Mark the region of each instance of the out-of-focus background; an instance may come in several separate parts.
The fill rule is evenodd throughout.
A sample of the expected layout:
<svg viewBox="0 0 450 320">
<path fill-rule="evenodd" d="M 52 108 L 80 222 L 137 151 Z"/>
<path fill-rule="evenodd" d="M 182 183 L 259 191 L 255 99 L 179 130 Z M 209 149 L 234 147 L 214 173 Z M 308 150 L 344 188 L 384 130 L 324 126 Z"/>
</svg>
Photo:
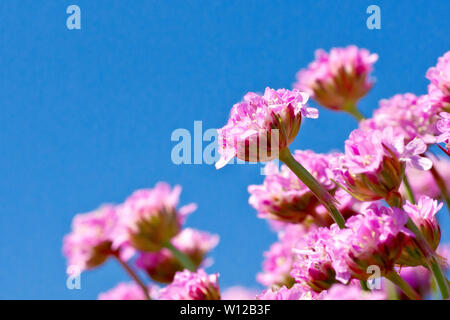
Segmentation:
<svg viewBox="0 0 450 320">
<path fill-rule="evenodd" d="M 188 218 L 188 226 L 220 234 L 221 241 L 212 254 L 215 264 L 207 270 L 219 273 L 222 288 L 237 285 L 259 288 L 255 278 L 262 261 L 262 253 L 277 238 L 248 204 L 247 186 L 263 181 L 259 165 L 232 165 L 218 171 L 211 165 L 175 165 L 171 162 L 172 132 L 178 128 L 186 128 L 193 134 L 194 120 L 202 121 L 203 130 L 224 126 L 230 109 L 248 91 L 262 92 L 266 86 L 290 88 L 298 69 L 312 61 L 315 49 L 354 44 L 380 54 L 373 74 L 377 82 L 369 95 L 360 102 L 361 111 L 369 117 L 379 99 L 406 92 L 426 93 L 425 71 L 450 47 L 449 1 L 428 1 L 271 1 L 259 0 L 195 1 L 154 0 L 115 1 L 111 0 L 35 1 L 1 0 L 0 8 L 0 299 L 93 299 L 122 280 L 128 280 L 127 276 L 112 260 L 96 271 L 82 273 L 82 290 L 67 290 L 66 285 L 65 260 L 61 254 L 62 238 L 69 231 L 72 217 L 77 213 L 90 211 L 105 202 L 120 203 L 135 189 L 152 186 L 160 180 L 183 186 L 181 203 L 197 202 L 199 209 Z M 344 141 L 357 124 L 350 116 L 321 109 L 319 120 L 305 120 L 292 148 L 309 149 L 319 152 L 342 150 Z M 376 3 L 381 9 L 381 30 L 370 30 L 366 27 L 367 7 Z M 71 3 L 81 7 L 81 30 L 68 30 L 66 9 Z M 445 241 L 450 241 L 450 224 L 447 212 L 443 209 L 441 217 Z"/>
</svg>

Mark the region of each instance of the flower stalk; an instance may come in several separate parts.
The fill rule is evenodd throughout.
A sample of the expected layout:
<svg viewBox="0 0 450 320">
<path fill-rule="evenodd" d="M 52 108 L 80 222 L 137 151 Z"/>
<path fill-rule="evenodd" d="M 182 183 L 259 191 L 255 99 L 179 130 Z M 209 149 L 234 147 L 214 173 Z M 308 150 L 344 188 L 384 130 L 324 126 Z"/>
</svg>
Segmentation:
<svg viewBox="0 0 450 320">
<path fill-rule="evenodd" d="M 144 283 L 139 277 L 136 273 L 125 261 L 121 259 L 121 258 L 118 251 L 117 253 L 117 251 L 112 254 L 128 274 L 136 283 L 142 290 L 147 300 L 151 300 L 151 298 L 149 294 L 147 286 Z"/>
<path fill-rule="evenodd" d="M 394 271 L 390 271 L 384 276 L 393 283 L 403 291 L 407 297 L 413 300 L 422 300 L 422 298 L 398 273 Z"/>
<path fill-rule="evenodd" d="M 293 172 L 311 191 L 318 199 L 321 204 L 328 210 L 334 220 L 341 229 L 345 227 L 345 220 L 342 215 L 336 207 L 336 200 L 301 164 L 296 161 L 287 147 L 279 151 L 279 159 L 289 167 Z"/>
<path fill-rule="evenodd" d="M 168 242 L 167 241 L 164 245 L 165 249 L 166 248 L 171 252 L 184 268 L 189 270 L 190 271 L 196 271 L 196 268 L 194 264 L 189 257 L 176 248 L 172 243 Z"/>
<path fill-rule="evenodd" d="M 441 193 L 442 198 L 445 202 L 447 206 L 447 207 L 450 211 L 450 197 L 445 181 L 435 167 L 434 165 L 433 167 L 431 167 L 430 171 Z"/>
</svg>

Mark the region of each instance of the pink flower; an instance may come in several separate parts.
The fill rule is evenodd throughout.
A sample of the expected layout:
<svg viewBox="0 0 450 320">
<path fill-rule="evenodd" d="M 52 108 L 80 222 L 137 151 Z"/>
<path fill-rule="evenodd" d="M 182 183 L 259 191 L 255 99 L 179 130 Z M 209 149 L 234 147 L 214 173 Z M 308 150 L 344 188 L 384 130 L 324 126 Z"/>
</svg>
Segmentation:
<svg viewBox="0 0 450 320">
<path fill-rule="evenodd" d="M 141 288 L 137 284 L 133 283 L 120 283 L 115 287 L 107 292 L 99 293 L 98 300 L 146 300 L 146 297 Z M 151 297 L 154 298 L 157 292 L 156 288 L 149 287 L 149 292 Z"/>
<path fill-rule="evenodd" d="M 322 294 L 322 300 L 386 300 L 386 292 L 373 290 L 369 292 L 362 290 L 360 286 L 353 284 L 347 285 L 339 284 L 335 284 L 328 290 Z"/>
<path fill-rule="evenodd" d="M 150 277 L 154 280 L 163 283 L 169 283 L 173 281 L 175 273 L 184 269 L 180 262 L 173 255 L 168 249 L 164 248 L 157 252 L 141 252 L 136 261 L 138 268 L 145 270 Z M 206 232 L 202 232 L 194 229 L 186 228 L 173 238 L 171 242 L 177 249 L 189 257 L 196 267 L 200 266 L 203 262 L 206 254 L 216 246 L 219 240 L 218 235 L 212 235 Z"/>
<path fill-rule="evenodd" d="M 315 210 L 320 204 L 318 200 L 310 190 L 286 165 L 282 165 L 280 170 L 275 163 L 268 163 L 265 168 L 266 177 L 262 185 L 252 185 L 247 188 L 250 194 L 249 202 L 258 212 L 259 217 L 294 223 L 299 223 L 307 219 L 317 222 L 319 226 L 324 218 L 320 215 L 316 214 Z M 329 191 L 335 192 L 336 186 L 329 178 L 334 178 L 330 164 L 330 158 L 336 155 L 317 154 L 311 151 L 302 151 L 296 150 L 293 157 L 306 168 L 317 180 L 321 185 Z"/>
<path fill-rule="evenodd" d="M 297 74 L 297 81 L 294 85 L 295 88 L 308 92 L 318 103 L 325 107 L 335 110 L 346 110 L 354 106 L 359 99 L 366 95 L 373 85 L 369 78 L 370 73 L 373 69 L 373 65 L 379 57 L 375 54 L 371 54 L 365 49 L 360 49 L 355 46 L 349 46 L 345 48 L 334 48 L 328 53 L 322 50 L 315 51 L 315 61 L 309 64 L 307 69 L 300 70 Z"/>
<path fill-rule="evenodd" d="M 435 181 L 430 171 L 425 171 L 416 169 L 411 167 L 406 167 L 406 175 L 407 175 L 414 194 L 416 197 L 421 196 L 427 196 L 431 198 L 439 199 L 441 198 L 441 194 L 440 190 Z M 448 189 L 450 190 L 450 161 L 444 158 L 438 158 L 433 161 L 433 165 L 442 177 L 446 184 Z M 406 195 L 406 191 L 403 184 L 402 185 L 400 190 L 402 194 Z"/>
<path fill-rule="evenodd" d="M 118 207 L 118 213 L 120 221 L 120 228 L 117 229 L 113 245 L 116 247 L 126 243 L 139 250 L 152 252 L 159 251 L 164 245 L 168 241 L 177 235 L 186 216 L 197 208 L 194 203 L 183 207 L 178 210 L 177 207 L 181 190 L 180 186 L 171 189 L 169 185 L 161 182 L 156 185 L 154 189 L 144 189 L 136 191 L 126 199 L 124 203 Z"/>
<path fill-rule="evenodd" d="M 218 281 L 218 274 L 209 275 L 205 273 L 203 269 L 199 269 L 196 273 L 186 270 L 182 272 L 177 272 L 172 283 L 162 289 L 161 288 L 159 299 L 162 300 L 220 300 L 220 291 Z"/>
<path fill-rule="evenodd" d="M 285 286 L 290 287 L 294 284 L 294 280 L 290 275 L 292 264 L 294 259 L 292 251 L 294 247 L 299 246 L 303 243 L 302 239 L 306 234 L 308 230 L 302 225 L 287 225 L 284 230 L 279 233 L 279 241 L 273 244 L 268 251 L 264 252 L 265 259 L 263 263 L 263 271 L 257 275 L 257 280 L 262 284 L 269 287 L 272 286 Z"/>
<path fill-rule="evenodd" d="M 112 252 L 111 246 L 112 244 L 112 231 L 116 228 L 117 220 L 116 210 L 114 206 L 110 205 L 104 205 L 98 209 L 88 213 L 76 215 L 72 222 L 72 231 L 64 237 L 63 246 L 63 253 L 67 258 L 69 266 L 77 265 L 80 271 L 93 268 L 103 264 Z"/>
<path fill-rule="evenodd" d="M 344 184 L 348 192 L 361 201 L 373 201 L 385 198 L 389 202 L 391 197 L 396 195 L 401 182 L 404 171 L 405 163 L 411 166 L 425 170 L 431 169 L 432 161 L 420 155 L 426 150 L 426 146 L 423 141 L 417 138 L 410 142 L 405 147 L 403 135 L 394 132 L 391 127 L 387 127 L 383 131 L 371 129 L 356 129 L 351 133 L 349 138 L 345 143 L 345 156 L 338 160 L 336 173 L 339 177 L 339 181 Z"/>
<path fill-rule="evenodd" d="M 254 290 L 239 286 L 235 286 L 225 289 L 222 294 L 222 300 L 255 300 L 258 293 Z"/>
<path fill-rule="evenodd" d="M 284 286 L 278 289 L 268 289 L 264 291 L 259 295 L 257 296 L 257 300 L 308 300 L 317 299 L 320 295 L 307 287 L 300 284 L 295 284 L 292 288 L 288 288 Z"/>
<path fill-rule="evenodd" d="M 431 82 L 435 86 L 441 90 L 444 95 L 449 96 L 450 94 L 450 51 L 447 51 L 444 55 L 438 58 L 438 62 L 436 66 L 428 69 L 426 76 Z"/>
<path fill-rule="evenodd" d="M 425 142 L 429 144 L 435 143 L 436 125 L 438 109 L 436 105 L 429 101 L 429 95 L 418 97 L 411 93 L 398 94 L 388 99 L 382 99 L 379 103 L 379 108 L 374 111 L 372 118 L 361 122 L 360 127 L 382 130 L 388 127 L 392 127 L 395 132 L 404 136 L 406 143 L 408 143 L 416 138 L 420 138 Z"/>
<path fill-rule="evenodd" d="M 438 221 L 435 216 L 442 207 L 443 203 L 439 204 L 437 200 L 424 196 L 422 196 L 415 205 L 407 201 L 403 207 L 403 209 L 415 223 L 429 244 L 431 248 L 435 250 L 439 244 L 441 236 L 441 232 Z M 403 251 L 402 256 L 398 263 L 405 265 L 412 266 L 421 265 L 427 256 L 426 252 L 416 240 L 414 236 L 408 236 L 405 241 L 405 245 Z"/>
<path fill-rule="evenodd" d="M 227 124 L 223 128 L 218 130 L 219 147 L 218 151 L 221 156 L 215 167 L 219 169 L 224 166 L 234 157 L 247 161 L 254 162 L 271 160 L 277 158 L 279 151 L 288 146 L 295 139 L 300 127 L 302 117 L 318 118 L 318 110 L 304 106 L 308 99 L 308 95 L 297 90 L 290 91 L 285 89 L 275 90 L 267 87 L 263 96 L 251 92 L 245 95 L 243 101 L 234 105 L 231 110 L 230 117 Z"/>
<path fill-rule="evenodd" d="M 437 128 L 441 133 L 442 134 L 438 136 L 437 141 L 438 142 L 446 142 L 447 146 L 448 153 L 450 153 L 450 113 L 443 112 L 439 115 L 443 118 L 437 122 Z"/>
<path fill-rule="evenodd" d="M 403 267 L 399 269 L 399 274 L 420 296 L 425 297 L 430 293 L 431 287 L 431 274 L 427 269 L 422 266 L 418 266 L 416 267 Z M 401 300 L 410 300 L 402 291 L 397 288 L 397 293 Z"/>
</svg>

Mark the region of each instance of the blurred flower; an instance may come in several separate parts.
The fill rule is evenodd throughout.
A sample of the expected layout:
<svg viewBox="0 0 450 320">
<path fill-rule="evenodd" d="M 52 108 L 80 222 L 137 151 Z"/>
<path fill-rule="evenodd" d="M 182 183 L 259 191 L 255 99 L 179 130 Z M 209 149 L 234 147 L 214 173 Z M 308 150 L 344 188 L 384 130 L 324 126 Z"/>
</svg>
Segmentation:
<svg viewBox="0 0 450 320">
<path fill-rule="evenodd" d="M 441 192 L 434 179 L 430 171 L 419 170 L 411 167 L 406 167 L 406 175 L 408 176 L 411 187 L 415 196 L 418 197 L 423 196 L 427 196 L 431 198 L 440 199 L 441 197 Z M 446 184 L 449 191 L 450 189 L 450 161 L 444 158 L 437 158 L 433 160 L 433 165 L 442 177 Z M 403 183 L 399 191 L 404 195 L 406 195 L 406 191 Z"/>
<path fill-rule="evenodd" d="M 379 57 L 375 54 L 371 54 L 365 49 L 360 49 L 355 46 L 349 46 L 345 48 L 334 48 L 328 53 L 322 50 L 315 51 L 315 61 L 309 64 L 307 69 L 300 70 L 297 74 L 297 81 L 294 85 L 295 88 L 308 92 L 317 102 L 323 106 L 333 110 L 344 110 L 352 113 L 358 100 L 367 94 L 373 85 L 369 78 L 370 73 L 373 69 L 373 65 Z"/>
<path fill-rule="evenodd" d="M 319 296 L 319 294 L 313 291 L 309 288 L 305 286 L 299 284 L 295 284 L 292 288 L 288 288 L 284 286 L 278 289 L 273 289 L 273 288 L 265 290 L 261 294 L 257 296 L 257 300 L 310 300 Z"/>
<path fill-rule="evenodd" d="M 304 106 L 308 99 L 308 95 L 297 90 L 290 91 L 285 89 L 274 90 L 267 87 L 263 96 L 250 92 L 244 96 L 244 101 L 236 104 L 232 107 L 228 122 L 222 129 L 218 129 L 219 152 L 221 156 L 216 165 L 218 169 L 226 165 L 235 156 L 242 160 L 253 162 L 273 160 L 278 157 L 278 152 L 289 145 L 295 138 L 300 128 L 302 117 L 318 118 L 318 110 Z"/>
<path fill-rule="evenodd" d="M 302 238 L 307 234 L 308 229 L 302 225 L 287 225 L 284 230 L 279 232 L 279 241 L 271 245 L 269 251 L 264 252 L 265 259 L 263 263 L 263 271 L 257 275 L 258 282 L 268 287 L 275 286 L 279 287 L 284 286 L 291 287 L 295 281 L 290 275 L 293 261 L 293 248 L 297 246 L 301 246 Z"/>
<path fill-rule="evenodd" d="M 257 295 L 257 294 L 256 290 L 250 289 L 244 287 L 238 286 L 233 286 L 235 287 L 230 287 L 224 290 L 222 294 L 221 293 L 222 299 L 223 300 L 255 300 Z"/>
<path fill-rule="evenodd" d="M 364 129 L 375 129 L 382 130 L 388 127 L 392 127 L 394 131 L 397 135 L 403 135 L 406 144 L 418 137 L 426 143 L 431 144 L 435 143 L 436 127 L 438 108 L 431 103 L 427 95 L 418 97 L 411 93 L 405 94 L 399 94 L 395 95 L 389 99 L 382 99 L 379 103 L 379 108 L 374 111 L 372 118 L 365 120 L 360 123 L 360 127 Z"/>
<path fill-rule="evenodd" d="M 150 277 L 155 281 L 163 283 L 169 283 L 173 281 L 175 273 L 184 269 L 181 263 L 175 258 L 170 250 L 164 248 L 157 252 L 141 252 L 136 261 L 136 265 L 141 269 L 145 270 Z M 202 263 L 207 253 L 211 250 L 218 244 L 219 238 L 217 235 L 212 235 L 208 233 L 189 228 L 186 228 L 173 238 L 171 242 L 178 250 L 187 255 L 196 267 L 199 267 Z"/>
<path fill-rule="evenodd" d="M 269 162 L 265 168 L 265 179 L 263 185 L 252 185 L 247 188 L 250 194 L 249 202 L 258 212 L 258 217 L 283 221 L 284 222 L 299 223 L 307 219 L 311 222 L 315 222 L 319 225 L 323 225 L 323 216 L 316 214 L 315 210 L 320 204 L 318 200 L 308 187 L 284 164 L 280 170 L 275 163 Z M 337 187 L 330 179 L 334 177 L 330 164 L 330 158 L 336 155 L 317 154 L 310 150 L 304 151 L 297 150 L 294 154 L 294 158 L 305 167 L 324 188 L 333 193 Z"/>
<path fill-rule="evenodd" d="M 431 82 L 435 86 L 445 95 L 450 96 L 450 51 L 447 51 L 444 55 L 438 58 L 437 65 L 428 69 L 426 76 Z"/>
<path fill-rule="evenodd" d="M 347 285 L 339 284 L 334 284 L 331 288 L 324 292 L 321 297 L 322 300 L 384 300 L 387 298 L 385 293 L 382 291 L 373 290 L 371 291 L 366 291 L 362 290 L 359 284 L 351 284 Z"/>
<path fill-rule="evenodd" d="M 112 233 L 116 227 L 117 221 L 116 208 L 111 205 L 104 205 L 98 209 L 89 213 L 79 214 L 74 217 L 72 223 L 72 231 L 64 237 L 63 244 L 63 252 L 67 259 L 68 266 L 76 265 L 81 271 L 99 266 L 104 263 L 112 252 L 111 246 L 112 244 Z"/>
<path fill-rule="evenodd" d="M 119 227 L 116 232 L 113 245 L 115 247 L 125 244 L 129 244 L 136 249 L 143 251 L 148 251 L 153 252 L 158 251 L 179 232 L 186 215 L 195 210 L 195 204 L 191 204 L 177 209 L 181 187 L 177 186 L 171 189 L 169 185 L 161 182 L 156 185 L 153 189 L 142 189 L 134 192 L 131 196 L 127 198 L 123 204 L 118 207 L 118 213 L 120 221 Z"/>
<path fill-rule="evenodd" d="M 133 283 L 119 283 L 116 287 L 106 292 L 98 294 L 98 300 L 146 300 L 146 297 L 141 288 L 137 284 Z M 156 297 L 157 289 L 149 286 L 149 293 L 152 298 Z"/>
<path fill-rule="evenodd" d="M 220 300 L 220 291 L 218 281 L 218 274 L 209 275 L 205 273 L 203 269 L 199 269 L 197 272 L 193 272 L 186 270 L 182 272 L 177 272 L 172 283 L 162 289 L 161 288 L 159 299 L 162 300 Z"/>
<path fill-rule="evenodd" d="M 422 196 L 415 205 L 407 201 L 403 207 L 404 212 L 405 211 L 418 227 L 432 249 L 435 250 L 438 246 L 440 241 L 441 235 L 439 224 L 435 216 L 438 211 L 442 208 L 443 203 L 439 204 L 437 200 L 424 196 Z M 406 239 L 401 259 L 399 259 L 399 264 L 410 266 L 422 265 L 427 255 L 427 250 L 421 246 L 414 236 L 408 236 Z"/>
<path fill-rule="evenodd" d="M 427 269 L 422 266 L 415 267 L 405 267 L 399 268 L 399 274 L 417 293 L 423 297 L 425 297 L 430 293 L 431 289 L 431 274 Z M 397 293 L 401 300 L 410 300 L 400 289 L 396 288 L 397 289 Z"/>
<path fill-rule="evenodd" d="M 340 159 L 337 159 L 336 170 L 338 177 L 350 194 L 362 201 L 372 201 L 383 199 L 390 202 L 391 198 L 400 196 L 397 191 L 401 183 L 404 173 L 405 163 L 411 166 L 425 170 L 431 169 L 432 161 L 420 155 L 426 150 L 426 146 L 423 141 L 417 138 L 410 142 L 405 147 L 404 142 L 404 137 L 400 134 L 395 134 L 393 128 L 389 127 L 383 130 L 357 129 L 352 132 L 349 138 L 345 143 L 345 156 Z"/>
<path fill-rule="evenodd" d="M 437 122 L 437 128 L 441 133 L 442 134 L 438 136 L 437 141 L 438 142 L 445 142 L 447 145 L 447 150 L 450 154 L 450 113 L 441 112 L 440 115 L 443 118 Z"/>
</svg>

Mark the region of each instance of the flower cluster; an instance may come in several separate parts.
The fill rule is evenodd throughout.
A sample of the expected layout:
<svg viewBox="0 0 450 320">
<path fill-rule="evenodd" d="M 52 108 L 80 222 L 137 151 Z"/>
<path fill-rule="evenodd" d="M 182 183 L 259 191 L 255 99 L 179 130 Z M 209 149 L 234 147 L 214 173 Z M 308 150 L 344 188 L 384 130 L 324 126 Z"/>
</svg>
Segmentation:
<svg viewBox="0 0 450 320">
<path fill-rule="evenodd" d="M 248 186 L 250 204 L 256 211 L 259 218 L 267 219 L 279 238 L 265 253 L 261 271 L 255 279 L 266 288 L 260 293 L 237 285 L 221 292 L 218 273 L 210 274 L 203 270 L 213 262 L 207 255 L 218 243 L 219 236 L 183 226 L 187 215 L 196 209 L 195 203 L 178 208 L 181 187 L 160 183 L 152 189 L 137 190 L 120 205 L 105 205 L 92 212 L 74 216 L 71 233 L 64 238 L 63 251 L 70 266 L 76 266 L 82 271 L 100 266 L 110 257 L 114 257 L 135 282 L 121 283 L 112 290 L 99 295 L 99 299 L 219 300 L 224 299 L 292 300 L 415 299 L 428 298 L 436 286 L 444 299 L 448 299 L 450 290 L 445 274 L 448 269 L 446 247 L 441 244 L 441 229 L 438 218 L 444 203 L 450 206 L 450 163 L 448 159 L 431 156 L 432 147 L 446 142 L 446 151 L 450 156 L 450 52 L 439 58 L 436 66 L 429 69 L 426 76 L 430 81 L 427 94 L 419 96 L 411 93 L 401 94 L 380 101 L 371 118 L 365 120 L 357 108 L 358 101 L 368 93 L 374 84 L 370 77 L 377 55 L 355 46 L 316 51 L 316 60 L 298 74 L 293 90 L 266 88 L 264 94 L 250 93 L 232 107 L 228 122 L 218 132 L 218 150 L 220 158 L 215 167 L 221 168 L 235 157 L 246 162 L 265 162 L 278 159 L 283 165 L 272 162 L 266 163 L 264 182 Z M 306 105 L 310 95 L 316 103 L 330 109 L 349 112 L 359 120 L 359 126 L 352 131 L 343 145 L 344 152 L 317 153 L 311 150 L 296 150 L 292 155 L 288 148 L 298 134 L 303 118 L 318 118 L 318 110 Z M 145 274 L 153 281 L 149 284 L 141 281 L 139 273 Z"/>
</svg>

